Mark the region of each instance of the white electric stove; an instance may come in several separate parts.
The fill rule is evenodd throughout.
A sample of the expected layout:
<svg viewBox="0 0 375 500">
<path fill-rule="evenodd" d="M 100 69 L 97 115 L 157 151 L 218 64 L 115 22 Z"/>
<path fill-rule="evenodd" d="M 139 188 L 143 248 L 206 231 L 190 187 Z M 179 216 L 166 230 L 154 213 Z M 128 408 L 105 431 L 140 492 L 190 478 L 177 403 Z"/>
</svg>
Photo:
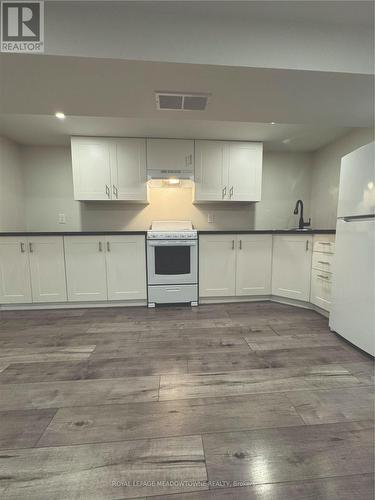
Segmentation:
<svg viewBox="0 0 375 500">
<path fill-rule="evenodd" d="M 148 282 L 148 306 L 154 308 L 156 304 L 189 303 L 193 306 L 198 305 L 198 235 L 190 221 L 153 221 L 150 229 L 147 233 L 147 260 Z"/>
</svg>

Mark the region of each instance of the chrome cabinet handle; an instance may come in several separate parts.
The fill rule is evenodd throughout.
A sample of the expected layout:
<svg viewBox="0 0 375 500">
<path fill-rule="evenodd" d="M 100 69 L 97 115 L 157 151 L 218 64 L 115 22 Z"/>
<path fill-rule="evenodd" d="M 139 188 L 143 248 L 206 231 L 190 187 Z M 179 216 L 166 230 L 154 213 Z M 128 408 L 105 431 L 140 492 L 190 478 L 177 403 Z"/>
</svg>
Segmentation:
<svg viewBox="0 0 375 500">
<path fill-rule="evenodd" d="M 323 279 L 327 280 L 330 278 L 327 276 L 321 275 L 317 275 L 317 277 L 323 278 Z"/>
<path fill-rule="evenodd" d="M 189 156 L 190 165 L 194 164 L 193 163 L 193 156 L 191 153 Z"/>
<path fill-rule="evenodd" d="M 331 242 L 326 242 L 320 241 L 319 244 L 324 245 L 331 245 Z"/>
<path fill-rule="evenodd" d="M 232 240 L 232 250 L 236 249 L 235 248 L 235 240 Z"/>
<path fill-rule="evenodd" d="M 110 252 L 110 243 L 108 240 L 106 245 L 107 247 L 107 251 Z"/>
<path fill-rule="evenodd" d="M 33 253 L 33 246 L 32 242 L 29 242 L 29 249 L 30 253 Z"/>
<path fill-rule="evenodd" d="M 185 162 L 186 166 L 191 165 L 192 165 L 193 161 L 193 157 L 192 154 L 190 154 L 185 157 Z"/>
<path fill-rule="evenodd" d="M 102 243 L 103 242 L 99 241 L 98 246 L 99 252 L 102 252 Z"/>
<path fill-rule="evenodd" d="M 113 187 L 113 193 L 116 198 L 117 200 L 118 198 L 118 189 L 114 184 Z"/>
<path fill-rule="evenodd" d="M 330 262 L 326 261 L 318 261 L 318 263 L 329 265 L 330 265 Z"/>
<path fill-rule="evenodd" d="M 225 186 L 222 190 L 222 198 L 225 198 L 227 191 L 227 187 Z"/>
<path fill-rule="evenodd" d="M 21 253 L 25 253 L 25 244 L 22 242 L 20 242 L 20 247 Z"/>
<path fill-rule="evenodd" d="M 309 240 L 306 240 L 306 251 L 310 250 L 309 249 Z"/>
<path fill-rule="evenodd" d="M 242 250 L 242 241 L 240 238 L 239 243 L 239 249 Z"/>
<path fill-rule="evenodd" d="M 232 198 L 234 191 L 233 185 L 230 189 L 229 194 L 230 194 L 230 198 Z"/>
<path fill-rule="evenodd" d="M 106 193 L 108 198 L 110 199 L 110 189 L 108 185 L 106 185 Z"/>
</svg>

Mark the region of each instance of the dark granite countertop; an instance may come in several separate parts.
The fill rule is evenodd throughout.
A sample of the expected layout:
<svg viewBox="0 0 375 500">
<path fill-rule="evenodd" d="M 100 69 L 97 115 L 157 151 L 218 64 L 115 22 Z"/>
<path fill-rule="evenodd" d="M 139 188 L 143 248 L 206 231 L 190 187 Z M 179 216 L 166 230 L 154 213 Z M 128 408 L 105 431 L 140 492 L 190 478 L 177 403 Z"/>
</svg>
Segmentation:
<svg viewBox="0 0 375 500">
<path fill-rule="evenodd" d="M 215 230 L 209 231 L 211 230 L 198 231 L 198 233 L 202 235 L 217 234 L 299 234 L 303 235 L 314 234 L 335 234 L 337 230 L 333 229 L 323 229 L 301 230 L 292 229 L 284 230 L 275 229 L 273 230 Z"/>
<path fill-rule="evenodd" d="M 32 232 L 0 232 L 0 236 L 21 236 L 25 237 L 32 236 L 91 236 L 120 235 L 146 235 L 146 231 L 88 231 L 54 232 Z"/>
<path fill-rule="evenodd" d="M 21 237 L 36 236 L 90 236 L 130 235 L 146 235 L 147 231 L 88 231 L 48 232 L 0 232 L 0 236 L 17 236 Z M 264 229 L 265 230 L 199 230 L 198 234 L 202 235 L 217 234 L 299 234 L 303 235 L 314 234 L 334 234 L 337 232 L 333 229 L 314 229 L 306 231 L 302 231 L 293 229 L 287 230 L 272 229 L 268 230 Z"/>
</svg>

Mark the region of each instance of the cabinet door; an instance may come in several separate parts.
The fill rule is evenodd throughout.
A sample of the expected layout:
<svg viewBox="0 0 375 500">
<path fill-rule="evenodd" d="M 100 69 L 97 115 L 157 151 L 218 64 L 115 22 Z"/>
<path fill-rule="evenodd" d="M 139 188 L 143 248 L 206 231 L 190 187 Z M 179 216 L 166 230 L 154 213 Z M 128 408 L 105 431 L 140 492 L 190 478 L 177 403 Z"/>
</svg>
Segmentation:
<svg viewBox="0 0 375 500">
<path fill-rule="evenodd" d="M 28 244 L 30 267 L 32 294 L 33 302 L 62 302 L 67 301 L 64 252 L 63 237 L 35 237 L 28 239 Z"/>
<path fill-rule="evenodd" d="M 113 162 L 114 148 L 113 143 L 109 140 L 98 138 L 91 138 L 71 137 L 71 144 L 74 194 L 74 199 L 79 200 L 106 200 L 111 199 L 111 163 Z"/>
<path fill-rule="evenodd" d="M 236 291 L 236 295 L 271 295 L 271 277 L 272 255 L 272 235 L 237 235 L 237 241 Z"/>
<path fill-rule="evenodd" d="M 116 151 L 116 158 L 112 165 L 112 199 L 135 201 L 147 201 L 146 166 L 146 139 L 114 139 Z"/>
<path fill-rule="evenodd" d="M 220 141 L 195 141 L 195 188 L 194 201 L 216 201 L 229 200 L 228 179 L 228 148 L 227 143 Z"/>
<path fill-rule="evenodd" d="M 108 295 L 108 300 L 146 300 L 146 271 L 145 248 L 145 240 L 144 236 L 139 236 L 111 236 L 106 238 L 106 256 Z"/>
<path fill-rule="evenodd" d="M 233 201 L 261 201 L 262 170 L 262 153 L 263 147 L 261 143 L 229 143 L 229 157 L 228 180 L 229 198 Z"/>
<path fill-rule="evenodd" d="M 106 268 L 105 257 L 105 239 L 98 236 L 73 236 L 69 237 L 64 237 L 68 299 L 68 301 L 96 301 L 107 300 Z"/>
<path fill-rule="evenodd" d="M 191 170 L 193 173 L 194 165 L 194 141 L 185 139 L 147 139 L 147 168 L 153 170 Z"/>
<path fill-rule="evenodd" d="M 199 288 L 201 297 L 234 296 L 235 292 L 236 253 L 236 245 L 237 237 L 234 235 L 205 235 L 200 237 L 199 242 Z"/>
<path fill-rule="evenodd" d="M 274 236 L 273 247 L 272 274 L 272 294 L 275 295 L 305 301 L 309 301 L 310 291 L 310 287 L 312 244 L 312 237 L 303 235 L 279 235 Z"/>
<path fill-rule="evenodd" d="M 27 243 L 26 239 L 21 239 L 14 237 L 9 238 L 5 237 L 0 237 L 0 303 L 6 304 L 9 303 L 29 303 L 32 301 L 31 290 L 29 266 L 29 260 L 27 250 Z"/>
</svg>

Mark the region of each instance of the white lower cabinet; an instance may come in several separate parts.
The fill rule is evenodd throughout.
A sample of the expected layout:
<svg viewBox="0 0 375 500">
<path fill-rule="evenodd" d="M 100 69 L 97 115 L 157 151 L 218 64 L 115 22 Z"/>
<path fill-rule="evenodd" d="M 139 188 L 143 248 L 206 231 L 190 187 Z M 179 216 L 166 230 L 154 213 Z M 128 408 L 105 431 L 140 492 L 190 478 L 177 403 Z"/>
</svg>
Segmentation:
<svg viewBox="0 0 375 500">
<path fill-rule="evenodd" d="M 106 263 L 105 258 L 105 237 L 95 236 L 69 236 L 64 238 L 65 244 L 65 254 L 68 297 L 68 301 L 107 301 Z"/>
<path fill-rule="evenodd" d="M 237 236 L 234 234 L 225 234 L 221 235 L 204 235 L 199 238 L 199 295 L 203 297 L 235 296 L 236 254 L 236 246 Z"/>
<path fill-rule="evenodd" d="M 331 307 L 331 298 L 332 276 L 335 245 L 335 237 L 332 235 L 314 235 L 313 240 L 312 270 L 311 281 L 311 285 L 310 302 L 323 310 L 330 311 Z"/>
<path fill-rule="evenodd" d="M 325 310 L 329 311 L 331 306 L 331 296 L 332 278 L 332 274 L 322 271 L 316 269 L 312 269 L 311 284 L 311 296 L 310 301 L 315 305 Z"/>
<path fill-rule="evenodd" d="M 146 299 L 146 272 L 144 236 L 133 235 L 125 236 L 77 236 L 65 237 L 65 251 L 68 297 L 68 301 L 93 301 Z"/>
<path fill-rule="evenodd" d="M 0 237 L 0 303 L 6 304 L 17 303 L 63 302 L 67 300 L 63 241 L 63 237 L 44 237 L 38 236 L 30 238 L 8 237 Z"/>
<path fill-rule="evenodd" d="M 108 292 L 108 300 L 145 300 L 147 296 L 146 289 L 146 280 L 145 241 L 144 236 L 133 235 L 135 236 L 110 236 L 106 237 L 106 261 Z"/>
<path fill-rule="evenodd" d="M 27 251 L 27 239 L 15 237 L 0 237 L 0 303 L 4 304 L 19 303 L 30 303 L 32 300 L 29 264 L 29 259 Z"/>
<path fill-rule="evenodd" d="M 200 237 L 199 249 L 200 255 L 200 281 L 199 288 L 201 297 L 269 295 L 271 290 L 272 235 L 240 235 L 230 234 L 228 235 L 204 235 Z"/>
<path fill-rule="evenodd" d="M 65 270 L 63 237 L 58 236 L 54 237 L 50 236 L 46 237 L 39 236 L 28 239 L 28 246 L 30 269 L 32 296 L 33 302 L 65 302 L 67 298 Z"/>
<path fill-rule="evenodd" d="M 312 252 L 312 236 L 302 235 L 275 235 L 273 239 L 272 280 L 272 295 L 274 295 L 308 302 L 310 298 L 311 260 Z"/>
<path fill-rule="evenodd" d="M 271 295 L 271 277 L 272 255 L 272 235 L 237 235 L 237 241 L 236 287 L 236 296 L 259 295 Z"/>
</svg>

